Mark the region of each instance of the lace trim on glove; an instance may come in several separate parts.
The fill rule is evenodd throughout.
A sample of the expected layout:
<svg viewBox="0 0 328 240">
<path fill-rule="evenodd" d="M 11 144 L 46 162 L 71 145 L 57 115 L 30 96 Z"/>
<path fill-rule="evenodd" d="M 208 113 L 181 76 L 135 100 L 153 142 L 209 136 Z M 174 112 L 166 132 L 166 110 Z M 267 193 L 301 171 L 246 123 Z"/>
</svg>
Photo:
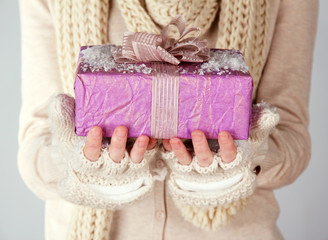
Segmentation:
<svg viewBox="0 0 328 240">
<path fill-rule="evenodd" d="M 174 152 L 172 151 L 166 151 L 162 145 L 161 149 L 162 158 L 166 160 L 164 161 L 167 161 L 169 165 L 173 165 L 172 167 L 178 171 L 185 173 L 191 172 L 193 170 L 193 166 L 191 163 L 188 165 L 183 165 L 179 163 L 176 157 Z"/>
<path fill-rule="evenodd" d="M 184 165 L 180 164 L 177 160 L 175 160 L 174 165 L 175 170 L 180 172 L 187 173 L 192 171 L 193 170 L 193 166 L 191 162 L 189 165 Z"/>
<path fill-rule="evenodd" d="M 198 160 L 196 156 L 193 157 L 192 164 L 194 168 L 198 173 L 203 174 L 210 174 L 216 172 L 218 168 L 218 161 L 216 155 L 215 153 L 215 155 L 212 162 L 209 166 L 203 167 L 198 164 Z"/>
<path fill-rule="evenodd" d="M 130 160 L 129 154 L 125 149 L 124 158 L 120 161 L 122 162 L 116 162 L 111 158 L 107 147 L 106 149 L 102 149 L 101 155 L 102 156 L 100 157 L 105 159 L 105 163 L 108 163 L 107 169 L 111 174 L 117 174 L 122 172 L 122 170 L 124 170 L 131 161 Z M 115 173 L 114 172 L 115 170 Z"/>
<path fill-rule="evenodd" d="M 220 150 L 219 153 L 215 155 L 215 157 L 213 158 L 217 159 L 218 162 L 220 166 L 223 170 L 226 170 L 234 168 L 240 164 L 242 162 L 243 158 L 243 152 L 241 148 L 237 147 L 237 154 L 235 158 L 232 162 L 228 163 L 223 162 L 222 157 L 221 159 L 221 154 Z"/>
<path fill-rule="evenodd" d="M 130 161 L 128 167 L 129 165 L 129 168 L 137 170 L 138 169 L 144 168 L 145 166 L 149 164 L 149 162 L 154 156 L 158 150 L 158 149 L 157 145 L 156 147 L 150 150 L 146 150 L 144 154 L 144 157 L 140 163 L 137 163 Z"/>
<path fill-rule="evenodd" d="M 163 146 L 160 148 L 160 150 L 162 155 L 165 160 L 175 160 L 176 158 L 176 157 L 173 151 L 166 151 Z"/>
<path fill-rule="evenodd" d="M 119 163 L 115 162 L 111 159 L 109 155 L 108 148 L 102 148 L 100 156 L 97 161 L 91 161 L 84 156 L 83 150 L 85 143 L 85 139 L 79 143 L 77 149 L 78 153 L 77 154 L 78 158 L 75 158 L 75 160 L 71 161 L 72 167 L 76 172 L 83 175 L 87 173 L 95 173 L 99 176 L 104 176 L 116 175 L 123 172 L 126 168 L 130 160 L 128 152 L 125 149 L 125 155 L 123 159 Z M 101 171 L 98 170 L 101 169 Z"/>
<path fill-rule="evenodd" d="M 170 166 L 176 171 L 182 173 L 189 173 L 193 171 L 194 170 L 199 173 L 203 175 L 213 174 L 217 173 L 219 166 L 224 170 L 227 170 L 232 169 L 240 165 L 240 164 L 243 160 L 243 155 L 248 154 L 244 152 L 243 148 L 245 147 L 243 145 L 245 144 L 240 141 L 235 143 L 240 146 L 237 147 L 237 153 L 235 158 L 232 162 L 228 163 L 223 162 L 221 156 L 221 152 L 219 151 L 218 153 L 212 152 L 214 156 L 212 162 L 209 166 L 203 167 L 198 164 L 198 160 L 196 155 L 193 156 L 192 162 L 188 165 L 183 165 L 179 163 L 173 151 L 167 151 L 162 147 L 161 149 L 162 153 L 162 157 L 167 161 L 168 161 Z"/>
</svg>

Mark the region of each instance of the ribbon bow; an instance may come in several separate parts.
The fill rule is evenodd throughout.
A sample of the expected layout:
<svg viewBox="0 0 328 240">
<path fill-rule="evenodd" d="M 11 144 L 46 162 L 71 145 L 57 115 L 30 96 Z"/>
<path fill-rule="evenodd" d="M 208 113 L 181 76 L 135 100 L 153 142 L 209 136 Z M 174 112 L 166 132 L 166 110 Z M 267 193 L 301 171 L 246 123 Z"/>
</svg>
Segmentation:
<svg viewBox="0 0 328 240">
<path fill-rule="evenodd" d="M 209 60 L 209 50 L 207 47 L 207 41 L 198 39 L 200 29 L 195 27 L 186 29 L 186 21 L 182 15 L 177 15 L 172 19 L 168 25 L 166 25 L 160 34 L 150 34 L 142 32 L 138 32 L 134 33 L 125 31 L 123 39 L 123 45 L 115 49 L 112 53 L 115 61 L 119 63 L 136 62 L 150 62 L 155 61 L 166 62 L 177 65 L 181 62 L 201 62 Z M 180 36 L 177 40 L 169 37 L 169 25 L 174 25 L 178 28 Z M 183 39 L 185 36 L 193 31 L 198 33 L 196 37 L 191 37 Z"/>
</svg>

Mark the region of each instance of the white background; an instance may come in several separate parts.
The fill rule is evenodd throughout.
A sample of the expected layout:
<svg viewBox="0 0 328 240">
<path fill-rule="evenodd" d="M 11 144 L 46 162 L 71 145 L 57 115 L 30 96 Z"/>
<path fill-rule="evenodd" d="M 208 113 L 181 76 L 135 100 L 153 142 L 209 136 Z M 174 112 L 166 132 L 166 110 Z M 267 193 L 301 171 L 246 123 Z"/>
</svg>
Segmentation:
<svg viewBox="0 0 328 240">
<path fill-rule="evenodd" d="M 0 150 L 1 156 L 0 179 L 0 240 L 22 239 L 35 240 L 44 238 L 44 203 L 33 195 L 24 184 L 19 175 L 17 168 L 17 148 L 18 118 L 21 101 L 20 94 L 20 35 L 19 12 L 17 1 L 7 0 L 0 0 L 0 71 L 1 75 L 0 86 L 0 130 Z M 328 120 L 328 83 L 327 72 L 328 66 L 327 62 L 328 54 L 328 0 L 320 0 L 319 26 L 316 43 L 310 104 L 310 112 L 311 116 L 310 129 L 312 140 L 312 158 L 309 166 L 296 182 L 275 192 L 281 208 L 281 214 L 278 221 L 279 227 L 287 240 L 328 240 L 328 176 L 327 172 L 328 166 L 327 145 L 328 132 L 327 128 Z"/>
</svg>

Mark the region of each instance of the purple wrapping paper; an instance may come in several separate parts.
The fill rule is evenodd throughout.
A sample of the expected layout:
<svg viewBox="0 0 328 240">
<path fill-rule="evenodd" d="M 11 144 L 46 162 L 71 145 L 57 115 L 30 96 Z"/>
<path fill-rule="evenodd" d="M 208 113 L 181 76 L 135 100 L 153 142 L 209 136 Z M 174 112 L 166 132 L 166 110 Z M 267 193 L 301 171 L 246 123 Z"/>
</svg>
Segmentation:
<svg viewBox="0 0 328 240">
<path fill-rule="evenodd" d="M 115 64 L 110 53 L 111 45 L 103 45 L 101 49 L 94 46 L 82 47 L 79 59 L 74 88 L 76 105 L 75 128 L 76 134 L 80 136 L 86 136 L 90 128 L 94 126 L 101 126 L 104 137 L 111 137 L 116 126 L 123 125 L 129 129 L 128 137 L 137 137 L 143 134 L 151 137 L 152 74 L 151 69 L 151 63 L 135 64 Z M 240 52 L 233 50 L 225 50 L 211 49 L 211 60 L 207 63 L 180 63 L 179 68 L 179 91 L 178 114 L 178 133 L 176 137 L 190 139 L 192 131 L 198 129 L 203 131 L 208 139 L 217 139 L 219 132 L 223 130 L 228 131 L 234 139 L 248 139 L 249 131 L 253 82 Z M 96 49 L 94 54 L 92 48 Z M 219 65 L 215 61 L 220 61 Z"/>
</svg>

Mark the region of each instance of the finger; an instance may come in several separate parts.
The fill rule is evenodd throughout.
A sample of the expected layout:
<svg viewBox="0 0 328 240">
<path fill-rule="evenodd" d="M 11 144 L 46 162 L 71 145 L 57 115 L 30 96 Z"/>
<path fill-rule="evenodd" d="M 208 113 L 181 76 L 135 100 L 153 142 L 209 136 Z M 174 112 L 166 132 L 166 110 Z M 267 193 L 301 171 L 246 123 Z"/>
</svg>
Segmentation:
<svg viewBox="0 0 328 240">
<path fill-rule="evenodd" d="M 208 143 L 205 136 L 203 132 L 199 130 L 196 130 L 192 132 L 192 140 L 194 148 L 195 153 L 198 160 L 198 164 L 203 167 L 209 166 L 212 163 L 213 159 L 213 154 L 210 149 L 208 145 Z"/>
<path fill-rule="evenodd" d="M 147 150 L 150 150 L 154 148 L 157 142 L 157 139 L 151 138 L 149 141 L 147 148 Z"/>
<path fill-rule="evenodd" d="M 131 150 L 130 155 L 132 162 L 139 163 L 142 161 L 143 157 L 148 145 L 149 141 L 149 137 L 145 136 L 146 135 L 142 135 L 138 137 Z"/>
<path fill-rule="evenodd" d="M 102 141 L 102 129 L 98 126 L 96 126 L 91 128 L 87 135 L 86 142 L 84 147 L 83 152 L 86 158 L 91 161 L 96 161 L 100 157 Z"/>
<path fill-rule="evenodd" d="M 192 160 L 192 156 L 191 155 L 187 150 L 185 146 L 182 141 L 178 138 L 172 138 L 169 142 L 173 151 L 177 158 L 179 163 L 183 165 L 188 165 L 190 164 Z"/>
<path fill-rule="evenodd" d="M 237 149 L 234 143 L 232 136 L 226 131 L 221 131 L 219 134 L 218 140 L 220 148 L 221 154 L 221 158 L 223 162 L 228 163 L 232 162 L 236 157 L 237 153 Z"/>
<path fill-rule="evenodd" d="M 116 127 L 113 134 L 111 138 L 111 142 L 109 146 L 109 154 L 111 159 L 115 162 L 121 162 L 125 155 L 126 144 L 127 138 L 128 129 L 124 126 L 119 126 L 117 127 Z"/>
<path fill-rule="evenodd" d="M 172 146 L 171 148 L 170 140 L 168 139 L 164 139 L 162 140 L 163 144 L 163 145 L 166 151 L 170 151 L 168 152 L 172 151 Z"/>
</svg>

